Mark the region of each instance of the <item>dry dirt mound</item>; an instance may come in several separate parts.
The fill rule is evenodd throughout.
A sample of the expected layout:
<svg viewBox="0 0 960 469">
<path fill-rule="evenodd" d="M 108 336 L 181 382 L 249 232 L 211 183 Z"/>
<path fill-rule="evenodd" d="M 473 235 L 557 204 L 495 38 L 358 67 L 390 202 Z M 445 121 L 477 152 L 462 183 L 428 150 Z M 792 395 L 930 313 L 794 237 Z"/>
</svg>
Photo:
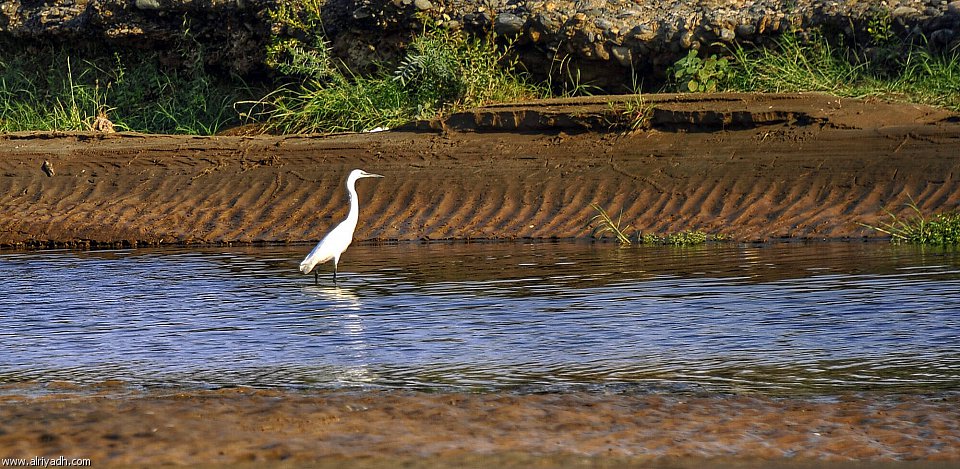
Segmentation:
<svg viewBox="0 0 960 469">
<path fill-rule="evenodd" d="M 820 95 L 647 96 L 643 105 L 651 107 L 645 131 L 610 131 L 623 125 L 625 116 L 604 98 L 495 106 L 457 115 L 442 122 L 424 122 L 401 131 L 323 136 L 223 136 L 213 137 L 40 133 L 0 135 L 0 242 L 3 246 L 314 241 L 346 214 L 346 195 L 341 183 L 347 172 L 356 166 L 388 176 L 384 179 L 360 181 L 361 218 L 356 237 L 363 240 L 550 238 L 586 237 L 594 201 L 645 231 L 663 232 L 696 229 L 727 234 L 741 240 L 875 236 L 854 222 L 876 223 L 887 208 L 900 213 L 909 196 L 927 211 L 957 211 L 960 198 L 960 117 L 922 106 L 869 103 Z"/>
</svg>

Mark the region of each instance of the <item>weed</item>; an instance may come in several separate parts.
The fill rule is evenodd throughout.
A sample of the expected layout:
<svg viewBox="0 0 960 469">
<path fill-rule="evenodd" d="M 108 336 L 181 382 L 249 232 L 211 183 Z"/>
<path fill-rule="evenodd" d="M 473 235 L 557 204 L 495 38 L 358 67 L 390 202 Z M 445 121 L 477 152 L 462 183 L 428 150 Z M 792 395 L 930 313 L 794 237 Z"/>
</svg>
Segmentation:
<svg viewBox="0 0 960 469">
<path fill-rule="evenodd" d="M 655 108 L 652 104 L 647 103 L 642 94 L 635 94 L 630 98 L 619 102 L 609 101 L 608 106 L 609 110 L 607 123 L 611 130 L 617 130 L 628 129 L 632 131 L 636 131 L 648 127 L 653 116 Z"/>
<path fill-rule="evenodd" d="M 868 18 L 866 30 L 870 37 L 870 44 L 874 46 L 885 47 L 897 41 L 892 27 L 893 23 L 889 10 L 881 9 L 875 14 Z"/>
<path fill-rule="evenodd" d="M 721 235 L 709 235 L 700 230 L 690 231 L 685 231 L 664 236 L 649 233 L 645 234 L 637 231 L 631 236 L 632 227 L 628 225 L 624 226 L 622 222 L 622 212 L 615 221 L 602 207 L 594 203 L 590 206 L 598 213 L 590 221 L 588 226 L 593 226 L 591 236 L 597 238 L 609 233 L 613 234 L 621 246 L 628 246 L 634 243 L 641 244 L 652 244 L 682 246 L 690 246 L 702 244 L 709 240 L 722 241 L 728 239 Z"/>
<path fill-rule="evenodd" d="M 691 49 L 686 56 L 677 61 L 669 70 L 669 74 L 675 85 L 680 91 L 699 92 L 715 92 L 731 74 L 730 65 L 727 58 L 718 58 L 716 54 L 704 59 L 699 58 L 697 50 Z"/>
<path fill-rule="evenodd" d="M 80 51 L 63 47 L 37 46 L 31 49 L 3 47 L 0 53 L 0 131 L 43 130 L 66 130 L 85 131 L 108 128 L 107 121 L 117 130 L 162 133 L 212 134 L 227 125 L 239 123 L 239 117 L 233 109 L 234 103 L 252 91 L 237 80 L 221 80 L 207 73 L 199 62 L 179 71 L 163 65 L 159 54 L 128 53 L 118 52 L 108 55 L 95 51 Z"/>
<path fill-rule="evenodd" d="M 927 218 L 912 199 L 907 205 L 916 215 L 902 219 L 885 210 L 891 218 L 891 222 L 881 222 L 879 226 L 874 226 L 858 222 L 859 225 L 887 234 L 891 236 L 891 242 L 943 246 L 960 244 L 960 214 L 956 213 L 944 214 L 936 214 Z"/>
<path fill-rule="evenodd" d="M 321 9 L 324 2 L 320 0 L 306 0 L 302 2 L 278 2 L 275 8 L 269 9 L 267 13 L 275 27 L 271 43 L 267 46 L 266 64 L 287 76 L 324 82 L 334 80 L 341 75 L 335 66 L 330 53 L 329 46 L 322 34 L 322 26 Z"/>
<path fill-rule="evenodd" d="M 809 35 L 809 40 L 805 42 L 794 33 L 787 33 L 782 36 L 774 49 L 763 49 L 748 51 L 739 46 L 734 49 L 734 72 L 727 85 L 736 90 L 753 90 L 765 92 L 789 92 L 814 91 L 831 93 L 843 96 L 865 96 L 869 92 L 854 87 L 863 71 L 864 64 L 852 64 L 845 58 L 840 56 L 822 35 L 814 32 Z"/>
<path fill-rule="evenodd" d="M 904 53 L 873 54 L 874 59 L 868 59 L 865 54 L 853 54 L 841 44 L 833 45 L 818 31 L 809 31 L 804 39 L 792 32 L 784 34 L 774 48 L 749 50 L 739 46 L 732 48 L 731 75 L 723 82 L 726 90 L 750 92 L 823 92 L 842 97 L 861 98 L 871 97 L 933 105 L 960 111 L 960 50 L 945 54 L 934 53 L 927 49 L 916 45 L 909 46 Z M 872 27 L 877 41 L 887 40 L 889 34 L 881 19 Z"/>
<path fill-rule="evenodd" d="M 578 96 L 590 96 L 603 93 L 603 88 L 587 83 L 582 80 L 580 67 L 574 64 L 571 54 L 564 54 L 558 59 L 556 55 L 551 61 L 547 76 L 547 83 L 553 85 L 549 93 L 553 96 L 566 98 Z"/>
<path fill-rule="evenodd" d="M 378 127 L 391 127 L 419 118 L 427 118 L 464 108 L 495 102 L 543 97 L 544 93 L 527 82 L 524 74 L 517 72 L 505 49 L 498 49 L 492 40 L 471 39 L 463 34 L 440 28 L 428 28 L 410 43 L 399 65 L 393 72 L 381 71 L 369 76 L 362 76 L 342 71 L 345 67 L 337 67 L 319 28 L 319 13 L 303 13 L 295 15 L 288 9 L 273 14 L 276 21 L 289 21 L 288 26 L 308 38 L 277 40 L 268 51 L 268 58 L 277 70 L 297 80 L 293 83 L 278 89 L 253 105 L 256 117 L 266 121 L 265 130 L 284 133 L 360 131 Z"/>
<path fill-rule="evenodd" d="M 690 246 L 703 244 L 709 240 L 713 240 L 720 241 L 726 239 L 721 236 L 711 236 L 700 230 L 684 231 L 663 236 L 648 233 L 638 236 L 638 242 L 642 244 L 653 244 L 683 246 Z"/>
<path fill-rule="evenodd" d="M 617 239 L 620 244 L 625 246 L 632 244 L 628 231 L 631 230 L 631 226 L 622 226 L 622 211 L 615 222 L 604 209 L 597 204 L 593 203 L 590 205 L 598 213 L 590 221 L 591 226 L 595 225 L 591 234 L 594 237 L 601 237 L 607 233 L 612 233 Z"/>
</svg>

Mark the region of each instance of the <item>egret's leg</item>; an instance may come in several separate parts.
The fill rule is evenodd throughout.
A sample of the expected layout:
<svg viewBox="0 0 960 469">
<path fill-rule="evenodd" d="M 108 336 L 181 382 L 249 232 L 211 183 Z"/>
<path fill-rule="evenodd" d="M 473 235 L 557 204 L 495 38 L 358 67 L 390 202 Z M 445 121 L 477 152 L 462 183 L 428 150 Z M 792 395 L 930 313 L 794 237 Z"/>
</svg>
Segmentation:
<svg viewBox="0 0 960 469">
<path fill-rule="evenodd" d="M 335 264 L 335 268 L 333 274 L 333 281 L 336 286 L 337 283 L 337 269 Z"/>
<path fill-rule="evenodd" d="M 319 270 L 318 268 L 314 270 L 315 278 L 315 285 L 318 285 L 319 283 Z"/>
</svg>

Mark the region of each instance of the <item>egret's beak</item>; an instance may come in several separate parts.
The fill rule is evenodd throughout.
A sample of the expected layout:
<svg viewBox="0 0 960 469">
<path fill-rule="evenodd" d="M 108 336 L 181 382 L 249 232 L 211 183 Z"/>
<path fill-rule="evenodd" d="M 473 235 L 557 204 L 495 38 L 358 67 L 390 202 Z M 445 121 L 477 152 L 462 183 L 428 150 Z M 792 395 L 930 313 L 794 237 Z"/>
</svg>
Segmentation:
<svg viewBox="0 0 960 469">
<path fill-rule="evenodd" d="M 364 173 L 364 175 L 362 176 L 369 177 L 377 177 L 381 178 L 384 177 L 383 175 L 371 173 Z"/>
</svg>

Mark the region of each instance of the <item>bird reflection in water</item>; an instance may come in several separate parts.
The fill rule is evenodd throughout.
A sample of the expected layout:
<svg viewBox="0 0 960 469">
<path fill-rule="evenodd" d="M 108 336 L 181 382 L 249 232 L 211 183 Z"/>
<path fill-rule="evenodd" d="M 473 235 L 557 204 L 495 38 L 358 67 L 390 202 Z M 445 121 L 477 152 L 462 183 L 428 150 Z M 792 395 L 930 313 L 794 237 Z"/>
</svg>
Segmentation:
<svg viewBox="0 0 960 469">
<path fill-rule="evenodd" d="M 381 378 L 378 374 L 370 370 L 369 362 L 373 348 L 367 335 L 362 316 L 358 314 L 361 309 L 360 297 L 351 289 L 338 286 L 325 286 L 312 285 L 301 288 L 304 293 L 331 303 L 331 309 L 336 311 L 324 316 L 331 321 L 328 325 L 341 331 L 342 342 L 343 346 L 339 353 L 342 358 L 346 358 L 353 363 L 337 371 L 336 379 L 342 386 L 357 385 L 362 385 L 373 382 Z"/>
<path fill-rule="evenodd" d="M 361 306 L 360 298 L 352 289 L 339 286 L 332 286 L 310 285 L 302 287 L 302 291 L 307 294 L 324 300 L 332 302 L 339 307 L 354 310 L 359 310 Z"/>
</svg>

